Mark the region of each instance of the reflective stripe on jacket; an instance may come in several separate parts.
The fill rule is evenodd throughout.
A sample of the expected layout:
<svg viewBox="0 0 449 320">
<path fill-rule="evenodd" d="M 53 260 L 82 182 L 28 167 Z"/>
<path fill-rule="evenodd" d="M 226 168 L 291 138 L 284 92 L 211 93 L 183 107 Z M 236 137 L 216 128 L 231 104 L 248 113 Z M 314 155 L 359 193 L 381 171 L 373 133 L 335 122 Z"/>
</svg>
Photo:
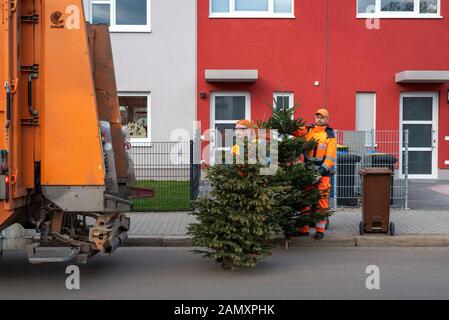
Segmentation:
<svg viewBox="0 0 449 320">
<path fill-rule="evenodd" d="M 313 139 L 317 140 L 317 145 L 315 147 L 310 153 L 305 155 L 306 160 L 314 163 L 318 167 L 322 166 L 329 172 L 334 165 L 336 160 L 336 139 L 332 129 L 326 126 L 319 126 L 309 125 L 311 126 L 304 127 L 295 132 L 294 136 L 298 137 L 301 136 L 305 137 L 306 141 L 309 141 Z"/>
</svg>

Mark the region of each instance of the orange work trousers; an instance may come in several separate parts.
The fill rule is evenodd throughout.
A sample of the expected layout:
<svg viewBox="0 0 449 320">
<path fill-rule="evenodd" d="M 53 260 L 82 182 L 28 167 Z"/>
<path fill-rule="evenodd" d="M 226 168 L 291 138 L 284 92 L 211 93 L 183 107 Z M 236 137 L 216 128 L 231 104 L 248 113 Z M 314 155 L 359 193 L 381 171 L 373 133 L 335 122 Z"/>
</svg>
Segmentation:
<svg viewBox="0 0 449 320">
<path fill-rule="evenodd" d="M 325 176 L 320 178 L 320 181 L 316 184 L 310 187 L 313 189 L 317 189 L 321 191 L 321 197 L 317 204 L 317 209 L 316 207 L 317 212 L 324 212 L 328 211 L 329 205 L 329 197 L 331 185 L 330 180 L 331 180 L 329 176 Z M 320 232 L 324 234 L 327 222 L 327 220 L 322 220 L 317 222 L 315 226 L 316 232 Z M 298 232 L 304 233 L 308 233 L 311 227 L 307 226 L 304 226 L 299 228 L 298 227 Z M 305 215 L 310 215 L 311 211 L 311 207 L 307 207 L 300 211 Z"/>
</svg>

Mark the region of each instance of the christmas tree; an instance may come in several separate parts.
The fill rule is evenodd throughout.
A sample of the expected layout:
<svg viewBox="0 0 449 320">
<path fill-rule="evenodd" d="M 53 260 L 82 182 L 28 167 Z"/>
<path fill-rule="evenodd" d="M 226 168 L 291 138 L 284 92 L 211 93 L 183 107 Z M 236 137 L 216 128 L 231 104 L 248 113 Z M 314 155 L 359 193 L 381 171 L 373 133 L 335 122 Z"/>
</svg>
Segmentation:
<svg viewBox="0 0 449 320">
<path fill-rule="evenodd" d="M 269 104 L 272 116 L 267 120 L 258 122 L 259 127 L 269 130 L 277 130 L 280 138 L 278 139 L 279 169 L 276 175 L 274 183 L 281 183 L 290 187 L 290 190 L 280 207 L 284 208 L 281 215 L 278 218 L 278 222 L 282 229 L 287 240 L 290 240 L 290 234 L 300 227 L 307 225 L 314 226 L 318 221 L 327 219 L 329 215 L 329 211 L 317 210 L 316 205 L 320 197 L 327 195 L 311 187 L 319 180 L 320 176 L 313 163 L 307 163 L 303 161 L 304 155 L 310 152 L 315 147 L 317 142 L 313 140 L 308 141 L 303 137 L 294 137 L 295 132 L 306 125 L 302 118 L 295 118 L 295 114 L 299 104 L 297 104 L 290 108 L 284 104 L 278 105 L 276 99 L 273 106 Z"/>
<path fill-rule="evenodd" d="M 294 137 L 294 132 L 304 125 L 302 119 L 294 119 L 296 107 L 288 108 L 275 105 L 270 107 L 272 115 L 267 121 L 258 121 L 258 128 L 278 131 L 277 135 L 268 134 L 266 149 L 273 151 L 270 147 L 274 136 L 278 146 L 276 152 L 279 167 L 271 176 L 260 173 L 267 166 L 260 163 L 254 164 L 248 152 L 251 141 L 246 140 L 243 147 L 244 159 L 243 163 L 238 163 L 235 157 L 228 153 L 223 158 L 227 159 L 226 163 L 206 167 L 207 178 L 213 187 L 209 197 L 196 201 L 193 214 L 198 222 L 189 226 L 189 234 L 192 238 L 192 245 L 206 249 L 194 251 L 221 263 L 223 269 L 233 269 L 244 266 L 253 268 L 258 261 L 271 255 L 273 247 L 273 241 L 281 231 L 288 240 L 290 233 L 300 226 L 306 225 L 314 225 L 316 221 L 323 220 L 328 213 L 317 213 L 313 208 L 320 196 L 320 191 L 310 188 L 320 176 L 313 164 L 307 164 L 300 160 L 304 155 L 315 147 L 316 141 L 307 141 L 301 137 Z M 306 216 L 303 208 L 312 208 Z M 258 136 L 256 145 L 265 138 Z"/>
<path fill-rule="evenodd" d="M 208 178 L 212 184 L 212 190 L 209 198 L 201 199 L 196 202 L 194 215 L 199 222 L 189 226 L 189 233 L 192 237 L 193 246 L 208 248 L 205 250 L 194 250 L 196 252 L 213 259 L 222 265 L 222 269 L 235 269 L 239 267 L 254 267 L 258 261 L 271 255 L 271 251 L 273 246 L 272 242 L 281 231 L 278 221 L 278 217 L 283 209 L 279 206 L 284 200 L 290 188 L 272 182 L 274 177 L 260 174 L 261 165 L 239 164 L 212 165 L 206 169 Z"/>
</svg>

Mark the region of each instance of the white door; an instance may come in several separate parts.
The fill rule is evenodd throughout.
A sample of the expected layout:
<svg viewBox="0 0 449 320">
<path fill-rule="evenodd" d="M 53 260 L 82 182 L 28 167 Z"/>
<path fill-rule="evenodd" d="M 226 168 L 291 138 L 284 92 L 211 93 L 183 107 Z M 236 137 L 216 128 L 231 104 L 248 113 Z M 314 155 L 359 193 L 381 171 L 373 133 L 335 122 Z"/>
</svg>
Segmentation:
<svg viewBox="0 0 449 320">
<path fill-rule="evenodd" d="M 437 179 L 438 147 L 438 93 L 403 93 L 401 96 L 401 129 L 409 131 L 408 164 L 409 169 L 408 173 L 410 179 Z M 405 147 L 402 146 L 402 158 L 404 158 Z"/>
<path fill-rule="evenodd" d="M 233 144 L 231 136 L 238 120 L 245 119 L 250 120 L 250 93 L 246 92 L 219 92 L 211 94 L 211 140 L 210 145 L 211 165 L 214 165 L 216 161 L 217 153 L 224 151 L 229 151 Z M 226 139 L 226 134 L 228 135 L 228 139 Z"/>
</svg>

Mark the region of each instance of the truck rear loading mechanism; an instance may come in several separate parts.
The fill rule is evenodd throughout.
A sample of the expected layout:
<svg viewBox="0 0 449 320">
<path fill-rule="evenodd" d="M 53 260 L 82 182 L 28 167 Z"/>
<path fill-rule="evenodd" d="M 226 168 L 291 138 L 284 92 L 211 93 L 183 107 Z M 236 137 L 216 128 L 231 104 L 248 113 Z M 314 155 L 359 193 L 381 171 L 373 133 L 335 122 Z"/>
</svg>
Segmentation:
<svg viewBox="0 0 449 320">
<path fill-rule="evenodd" d="M 129 148 L 130 144 L 126 128 L 122 127 L 108 26 L 85 24 L 82 0 L 0 0 L 0 136 L 0 256 L 4 250 L 27 250 L 31 263 L 62 262 L 77 257 L 79 263 L 85 263 L 87 259 L 99 253 L 105 255 L 111 254 L 126 240 L 131 221 L 124 214 L 132 210 L 130 199 L 134 189 L 130 186 L 134 179 L 133 166 Z M 152 190 L 138 190 L 139 195 L 152 196 Z"/>
</svg>

